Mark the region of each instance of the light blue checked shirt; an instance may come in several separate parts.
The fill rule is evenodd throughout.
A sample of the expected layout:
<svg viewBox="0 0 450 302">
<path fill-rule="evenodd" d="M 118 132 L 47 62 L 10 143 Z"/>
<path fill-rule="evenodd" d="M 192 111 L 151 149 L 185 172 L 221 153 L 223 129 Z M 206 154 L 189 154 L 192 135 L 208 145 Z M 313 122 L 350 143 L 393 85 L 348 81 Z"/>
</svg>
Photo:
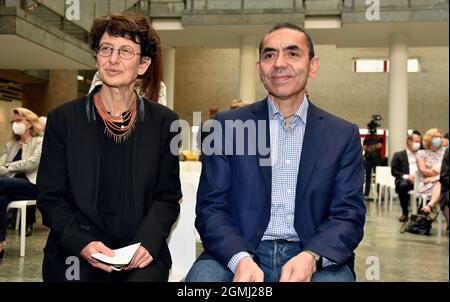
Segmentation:
<svg viewBox="0 0 450 302">
<path fill-rule="evenodd" d="M 301 242 L 294 227 L 296 188 L 304 136 L 307 120 L 307 115 L 309 103 L 305 95 L 302 104 L 289 122 L 289 130 L 285 126 L 285 120 L 269 96 L 268 99 L 268 109 L 270 121 L 270 138 L 272 170 L 271 214 L 269 224 L 261 240 L 272 240 L 283 239 L 292 242 Z M 252 256 L 247 252 L 239 252 L 232 257 L 228 264 L 228 268 L 234 273 L 237 265 L 241 259 L 247 256 Z M 323 257 L 323 267 L 333 264 L 334 263 Z"/>
</svg>

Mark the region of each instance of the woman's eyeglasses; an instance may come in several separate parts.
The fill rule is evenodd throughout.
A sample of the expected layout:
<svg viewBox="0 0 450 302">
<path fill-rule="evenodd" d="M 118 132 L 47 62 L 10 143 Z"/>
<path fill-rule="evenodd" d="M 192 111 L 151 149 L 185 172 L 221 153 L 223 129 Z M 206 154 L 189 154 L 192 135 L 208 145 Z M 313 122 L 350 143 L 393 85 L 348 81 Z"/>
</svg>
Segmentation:
<svg viewBox="0 0 450 302">
<path fill-rule="evenodd" d="M 117 49 L 119 57 L 123 59 L 128 60 L 132 59 L 135 55 L 140 55 L 140 53 L 136 53 L 134 49 L 128 46 L 124 46 Z M 115 49 L 115 48 L 112 47 L 108 45 L 100 45 L 97 51 L 97 54 L 104 57 L 108 57 L 111 56 Z"/>
</svg>

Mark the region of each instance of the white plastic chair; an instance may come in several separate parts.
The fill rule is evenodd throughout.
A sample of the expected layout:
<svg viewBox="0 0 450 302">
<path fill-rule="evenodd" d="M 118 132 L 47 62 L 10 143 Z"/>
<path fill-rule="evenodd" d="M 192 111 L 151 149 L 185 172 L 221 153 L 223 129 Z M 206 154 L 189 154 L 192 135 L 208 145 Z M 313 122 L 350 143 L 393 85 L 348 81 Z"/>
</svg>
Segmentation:
<svg viewBox="0 0 450 302">
<path fill-rule="evenodd" d="M 392 205 L 394 197 L 398 195 L 396 194 L 395 189 L 395 177 L 390 174 L 388 175 L 387 176 L 385 190 L 385 196 L 387 196 L 388 191 L 389 193 L 389 211 L 393 210 L 392 209 Z M 387 208 L 387 203 L 385 203 L 385 208 Z"/>
<path fill-rule="evenodd" d="M 415 176 L 414 185 L 414 189 L 408 192 L 408 193 L 410 196 L 410 201 L 412 213 L 416 214 L 418 211 L 418 205 L 423 204 L 423 203 L 425 199 L 423 195 L 424 194 L 422 194 L 418 192 L 419 178 L 419 171 L 416 171 Z"/>
<path fill-rule="evenodd" d="M 201 172 L 202 164 L 200 161 L 180 161 L 180 173 L 191 172 L 199 173 Z"/>
<path fill-rule="evenodd" d="M 181 183 L 191 183 L 193 184 L 195 188 L 194 201 L 194 206 L 196 203 L 195 201 L 196 199 L 197 190 L 199 183 L 201 171 L 201 162 L 180 162 L 180 179 Z M 202 243 L 201 239 L 197 231 L 195 231 L 196 233 L 196 242 L 198 243 Z M 183 164 L 188 164 L 186 165 L 181 165 Z"/>
<path fill-rule="evenodd" d="M 16 227 L 17 229 L 17 224 L 20 218 L 20 256 L 23 257 L 25 256 L 25 248 L 26 228 L 26 224 L 27 206 L 32 205 L 36 205 L 36 200 L 21 200 L 19 201 L 13 201 L 8 204 L 7 209 L 15 208 L 19 210 L 18 211 L 16 221 Z"/>
<path fill-rule="evenodd" d="M 191 182 L 182 182 L 181 184 L 183 197 L 180 203 L 180 215 L 172 230 L 168 243 L 172 258 L 172 267 L 169 276 L 169 282 L 179 282 L 184 280 L 189 270 L 196 259 L 196 234 L 194 222 L 195 220 L 195 208 L 197 187 Z"/>
<path fill-rule="evenodd" d="M 391 175 L 391 169 L 390 167 L 382 166 L 378 166 L 376 167 L 375 178 L 375 184 L 378 185 L 378 189 L 377 194 L 378 204 L 381 204 L 382 194 L 381 192 L 384 190 L 385 200 L 387 200 L 387 198 L 386 191 L 387 193 L 386 187 L 388 184 L 389 180 L 388 180 Z"/>
</svg>

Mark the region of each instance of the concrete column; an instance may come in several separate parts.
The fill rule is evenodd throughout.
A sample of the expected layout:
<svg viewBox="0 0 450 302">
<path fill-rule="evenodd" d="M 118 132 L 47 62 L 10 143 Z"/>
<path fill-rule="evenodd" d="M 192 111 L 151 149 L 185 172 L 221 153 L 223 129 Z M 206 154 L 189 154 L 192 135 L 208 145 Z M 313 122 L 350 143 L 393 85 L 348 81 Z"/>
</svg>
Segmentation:
<svg viewBox="0 0 450 302">
<path fill-rule="evenodd" d="M 240 57 L 240 84 L 239 97 L 243 100 L 249 102 L 254 102 L 256 93 L 256 63 L 258 59 L 257 56 L 257 45 L 258 41 L 255 36 L 241 36 Z"/>
<path fill-rule="evenodd" d="M 174 97 L 175 75 L 175 56 L 176 52 L 175 48 L 168 48 L 164 50 L 163 57 L 164 63 L 163 61 L 164 73 L 164 78 L 163 80 L 166 86 L 167 107 L 174 109 Z"/>
<path fill-rule="evenodd" d="M 389 53 L 390 66 L 389 79 L 389 143 L 389 161 L 391 161 L 394 153 L 405 148 L 408 125 L 408 78 L 407 67 L 408 53 L 407 38 L 405 34 L 392 35 L 391 39 Z"/>
<path fill-rule="evenodd" d="M 27 108 L 39 115 L 47 115 L 49 111 L 50 111 L 64 103 L 75 99 L 79 97 L 78 92 L 77 70 L 49 70 L 49 79 L 47 84 L 27 84 L 23 86 L 23 107 Z"/>
</svg>

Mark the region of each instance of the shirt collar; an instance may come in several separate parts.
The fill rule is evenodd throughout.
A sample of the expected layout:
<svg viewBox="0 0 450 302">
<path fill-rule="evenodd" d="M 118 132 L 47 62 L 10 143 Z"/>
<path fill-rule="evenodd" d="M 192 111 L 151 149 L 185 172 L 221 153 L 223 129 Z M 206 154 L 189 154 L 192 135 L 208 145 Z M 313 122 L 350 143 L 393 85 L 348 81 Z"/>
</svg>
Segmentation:
<svg viewBox="0 0 450 302">
<path fill-rule="evenodd" d="M 294 115 L 299 117 L 303 122 L 305 125 L 307 121 L 307 115 L 309 104 L 307 96 L 305 95 L 303 100 L 299 108 Z M 277 107 L 273 101 L 270 95 L 267 97 L 268 102 L 269 118 L 273 120 L 274 119 L 282 118 L 282 116 Z"/>
<path fill-rule="evenodd" d="M 408 156 L 412 156 L 415 157 L 416 153 L 407 148 L 406 147 L 407 154 Z"/>
</svg>

